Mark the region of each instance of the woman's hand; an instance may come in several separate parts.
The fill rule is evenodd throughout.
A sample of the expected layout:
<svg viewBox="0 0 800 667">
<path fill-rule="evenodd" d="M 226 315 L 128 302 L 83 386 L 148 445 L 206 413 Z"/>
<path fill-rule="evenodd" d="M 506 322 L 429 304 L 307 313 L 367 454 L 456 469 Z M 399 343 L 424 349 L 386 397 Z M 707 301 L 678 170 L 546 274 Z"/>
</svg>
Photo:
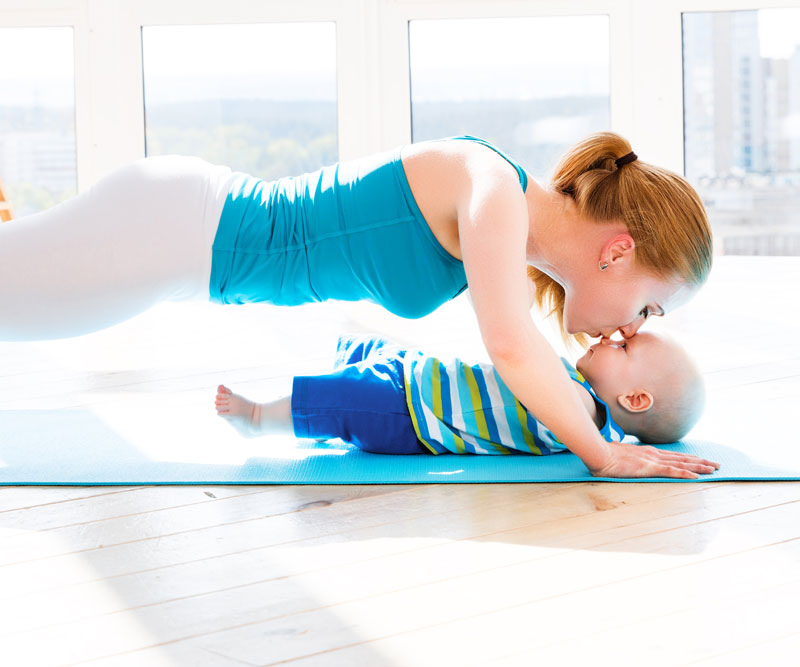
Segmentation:
<svg viewBox="0 0 800 667">
<path fill-rule="evenodd" d="M 613 442 L 607 448 L 607 464 L 597 469 L 590 469 L 591 474 L 596 477 L 628 478 L 649 477 L 665 477 L 689 479 L 696 479 L 701 474 L 710 474 L 720 467 L 720 464 L 693 455 L 664 450 L 652 446 Z"/>
</svg>

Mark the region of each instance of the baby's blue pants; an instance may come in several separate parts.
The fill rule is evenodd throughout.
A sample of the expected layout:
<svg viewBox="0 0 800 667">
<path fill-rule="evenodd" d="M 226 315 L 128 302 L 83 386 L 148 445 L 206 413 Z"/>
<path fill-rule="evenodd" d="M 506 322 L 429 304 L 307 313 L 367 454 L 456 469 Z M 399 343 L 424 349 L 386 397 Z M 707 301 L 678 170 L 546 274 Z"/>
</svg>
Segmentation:
<svg viewBox="0 0 800 667">
<path fill-rule="evenodd" d="M 339 438 L 368 452 L 390 454 L 418 454 L 427 452 L 416 436 L 405 398 L 403 367 L 404 352 L 391 342 L 382 339 L 363 337 L 344 337 L 339 340 L 335 370 L 329 374 L 314 376 L 299 376 L 294 378 L 291 407 L 295 435 L 300 438 L 321 439 Z"/>
</svg>

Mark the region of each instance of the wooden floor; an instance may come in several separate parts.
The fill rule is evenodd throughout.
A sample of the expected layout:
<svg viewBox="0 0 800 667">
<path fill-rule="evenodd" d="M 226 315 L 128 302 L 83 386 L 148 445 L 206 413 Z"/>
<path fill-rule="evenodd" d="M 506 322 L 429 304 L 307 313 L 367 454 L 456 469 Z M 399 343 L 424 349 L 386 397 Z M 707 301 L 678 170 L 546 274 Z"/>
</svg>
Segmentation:
<svg viewBox="0 0 800 667">
<path fill-rule="evenodd" d="M 503 665 L 785 665 L 796 664 L 800 641 L 800 482 L 722 482 L 693 484 L 618 484 L 318 486 L 0 487 L 0 665 L 216 666 L 255 665 Z M 270 319 L 254 332 L 251 312 L 213 313 L 229 324 L 216 324 L 205 310 L 157 310 L 104 338 L 48 343 L 0 346 L 0 408 L 92 406 L 142 395 L 176 395 L 211 409 L 215 383 L 228 380 L 245 393 L 269 395 L 300 365 L 306 371 L 340 325 L 323 318 L 317 326 L 298 327 L 311 310 L 268 311 Z M 776 405 L 796 406 L 800 393 L 799 319 L 795 291 L 800 285 L 800 261 L 720 261 L 707 292 L 667 320 L 699 358 L 710 390 L 709 415 L 698 427 L 702 435 L 750 432 L 754 448 L 764 428 L 800 446 L 790 413 L 782 423 L 758 421 Z M 443 328 L 440 322 L 402 323 L 360 306 L 343 312 L 354 327 L 390 327 L 400 339 L 420 338 L 433 345 L 474 343 L 475 330 Z M 768 289 L 748 284 L 767 274 Z"/>
</svg>

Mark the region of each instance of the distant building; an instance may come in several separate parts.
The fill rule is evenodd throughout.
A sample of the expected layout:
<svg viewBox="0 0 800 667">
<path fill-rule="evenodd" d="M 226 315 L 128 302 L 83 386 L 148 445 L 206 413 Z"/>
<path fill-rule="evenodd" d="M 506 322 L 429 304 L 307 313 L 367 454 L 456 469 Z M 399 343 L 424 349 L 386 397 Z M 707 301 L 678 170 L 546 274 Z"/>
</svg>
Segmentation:
<svg viewBox="0 0 800 667">
<path fill-rule="evenodd" d="M 788 140 L 786 121 L 789 115 L 789 62 L 785 60 L 772 59 L 764 61 L 765 81 L 765 141 L 767 170 L 782 173 L 790 171 L 790 144 Z"/>
<path fill-rule="evenodd" d="M 694 183 L 706 204 L 720 249 L 727 253 L 744 254 L 800 254 L 800 222 L 797 217 L 800 199 L 800 45 L 789 59 L 762 58 L 757 10 L 721 12 L 688 13 L 684 17 L 684 91 L 685 169 L 687 177 Z"/>
<path fill-rule="evenodd" d="M 735 12 L 718 12 L 713 14 L 721 32 L 719 42 L 727 41 L 730 52 L 732 110 L 734 127 L 734 137 L 733 166 L 747 172 L 763 172 L 769 169 L 766 159 L 765 122 L 765 97 L 764 60 L 761 56 L 757 11 L 739 11 Z M 730 28 L 726 23 L 730 19 Z"/>
</svg>

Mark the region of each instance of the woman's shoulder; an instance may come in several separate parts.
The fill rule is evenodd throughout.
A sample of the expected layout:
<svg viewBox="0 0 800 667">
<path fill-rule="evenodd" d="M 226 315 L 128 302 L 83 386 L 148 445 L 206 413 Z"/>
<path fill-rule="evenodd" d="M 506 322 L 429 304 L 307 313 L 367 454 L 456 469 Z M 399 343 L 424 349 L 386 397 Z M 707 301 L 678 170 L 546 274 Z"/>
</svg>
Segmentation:
<svg viewBox="0 0 800 667">
<path fill-rule="evenodd" d="M 415 142 L 405 145 L 402 149 L 402 155 L 419 155 L 417 154 L 448 156 L 484 155 L 488 157 L 502 155 L 501 151 L 488 141 L 471 135 L 458 135 L 455 136 L 424 140 Z"/>
<path fill-rule="evenodd" d="M 488 141 L 467 135 L 463 135 L 414 143 L 404 146 L 401 151 L 401 159 L 406 172 L 413 171 L 418 173 L 427 181 L 446 182 L 455 180 L 469 181 L 490 179 L 497 180 L 515 179 L 523 185 L 523 191 L 527 183 L 527 175 L 522 167 Z"/>
</svg>

